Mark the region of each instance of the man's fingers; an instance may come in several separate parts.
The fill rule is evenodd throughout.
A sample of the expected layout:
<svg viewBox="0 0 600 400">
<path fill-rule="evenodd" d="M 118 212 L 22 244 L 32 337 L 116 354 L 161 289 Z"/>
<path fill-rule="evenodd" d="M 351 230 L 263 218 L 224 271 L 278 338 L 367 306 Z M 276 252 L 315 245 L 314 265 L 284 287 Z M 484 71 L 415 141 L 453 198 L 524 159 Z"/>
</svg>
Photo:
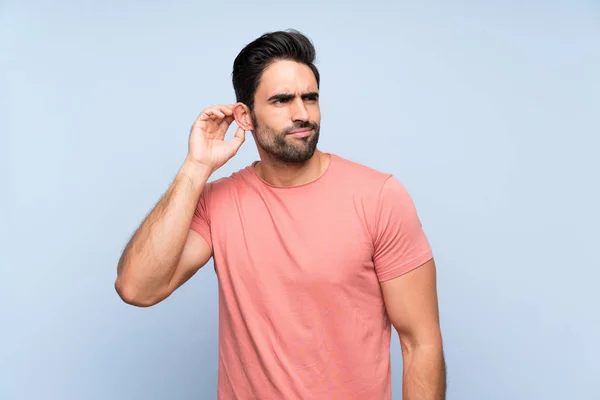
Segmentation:
<svg viewBox="0 0 600 400">
<path fill-rule="evenodd" d="M 233 105 L 217 105 L 204 109 L 199 115 L 193 125 L 193 128 L 198 126 L 198 124 L 212 121 L 219 125 L 224 121 L 228 126 L 234 121 L 233 112 Z"/>
<path fill-rule="evenodd" d="M 234 148 L 235 151 L 238 152 L 237 151 L 245 141 L 245 130 L 240 127 L 238 127 L 233 137 L 230 142 Z"/>
<path fill-rule="evenodd" d="M 207 113 L 210 115 L 217 115 L 223 118 L 226 116 L 232 116 L 233 114 L 233 110 L 231 106 L 225 105 L 217 105 L 219 106 L 214 106 L 207 109 Z"/>
<path fill-rule="evenodd" d="M 221 119 L 225 118 L 225 114 L 221 111 L 218 109 L 212 109 L 207 111 L 207 115 L 213 119 L 217 119 L 217 118 Z"/>
<path fill-rule="evenodd" d="M 234 138 L 237 138 L 241 140 L 245 140 L 245 131 L 243 128 L 239 127 L 238 127 L 234 135 Z"/>
<path fill-rule="evenodd" d="M 222 105 L 217 108 L 223 113 L 228 116 L 232 116 L 233 114 L 233 107 L 230 105 Z"/>
<path fill-rule="evenodd" d="M 208 119 L 209 117 L 212 118 L 216 117 L 223 118 L 226 116 L 233 116 L 233 107 L 230 105 L 218 105 L 207 108 L 201 112 L 200 117 L 204 120 Z"/>
</svg>

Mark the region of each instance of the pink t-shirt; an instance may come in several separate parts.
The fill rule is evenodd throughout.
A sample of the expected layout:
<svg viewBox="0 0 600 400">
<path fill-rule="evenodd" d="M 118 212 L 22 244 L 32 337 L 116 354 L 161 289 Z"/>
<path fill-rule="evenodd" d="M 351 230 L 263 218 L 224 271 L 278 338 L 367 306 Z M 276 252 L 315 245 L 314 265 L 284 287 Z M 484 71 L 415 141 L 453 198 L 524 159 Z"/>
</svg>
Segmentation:
<svg viewBox="0 0 600 400">
<path fill-rule="evenodd" d="M 218 399 L 303 399 L 391 399 L 390 341 L 391 331 L 379 283 L 397 277 L 423 264 L 432 258 L 432 252 L 409 194 L 395 177 L 331 154 L 331 161 L 325 173 L 314 182 L 294 187 L 274 187 L 262 180 L 251 165 L 227 177 L 208 183 L 205 187 L 191 226 L 212 245 L 214 265 L 219 284 L 219 342 Z"/>
</svg>

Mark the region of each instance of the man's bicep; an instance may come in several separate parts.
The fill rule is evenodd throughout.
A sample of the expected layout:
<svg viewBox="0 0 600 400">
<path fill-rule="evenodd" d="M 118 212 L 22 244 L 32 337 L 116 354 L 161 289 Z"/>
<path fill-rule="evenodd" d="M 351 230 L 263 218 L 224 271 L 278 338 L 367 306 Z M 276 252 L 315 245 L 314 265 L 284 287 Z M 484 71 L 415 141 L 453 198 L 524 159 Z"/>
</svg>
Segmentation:
<svg viewBox="0 0 600 400">
<path fill-rule="evenodd" d="M 200 234 L 191 228 L 190 230 L 179 261 L 175 273 L 172 278 L 169 287 L 169 291 L 172 292 L 182 285 L 188 280 L 201 268 L 209 261 L 212 256 L 212 248 L 208 241 Z"/>
<path fill-rule="evenodd" d="M 436 269 L 434 260 L 430 259 L 422 265 L 404 274 L 380 283 L 382 291 L 386 309 L 391 322 L 396 329 L 402 341 L 412 346 L 423 345 L 438 345 L 440 338 L 438 300 L 436 284 Z"/>
</svg>

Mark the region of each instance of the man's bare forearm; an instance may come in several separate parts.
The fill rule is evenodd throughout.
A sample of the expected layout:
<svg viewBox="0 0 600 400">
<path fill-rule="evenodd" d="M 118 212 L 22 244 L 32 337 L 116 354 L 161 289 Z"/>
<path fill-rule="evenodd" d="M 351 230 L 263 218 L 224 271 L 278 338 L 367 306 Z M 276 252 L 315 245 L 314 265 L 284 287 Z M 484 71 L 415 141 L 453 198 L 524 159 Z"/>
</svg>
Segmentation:
<svg viewBox="0 0 600 400">
<path fill-rule="evenodd" d="M 161 291 L 166 288 L 175 271 L 189 232 L 189 228 L 201 193 L 211 173 L 210 169 L 201 167 L 190 161 L 186 160 L 178 172 L 171 185 L 157 204 L 147 216 L 129 241 L 118 263 L 118 275 L 115 286 L 121 297 L 140 299 L 141 303 L 154 296 L 160 297 Z"/>
<path fill-rule="evenodd" d="M 403 361 L 404 365 L 403 386 L 403 400 L 445 400 L 446 396 L 446 367 L 442 347 L 440 346 L 417 346 L 413 348 L 403 348 Z"/>
</svg>

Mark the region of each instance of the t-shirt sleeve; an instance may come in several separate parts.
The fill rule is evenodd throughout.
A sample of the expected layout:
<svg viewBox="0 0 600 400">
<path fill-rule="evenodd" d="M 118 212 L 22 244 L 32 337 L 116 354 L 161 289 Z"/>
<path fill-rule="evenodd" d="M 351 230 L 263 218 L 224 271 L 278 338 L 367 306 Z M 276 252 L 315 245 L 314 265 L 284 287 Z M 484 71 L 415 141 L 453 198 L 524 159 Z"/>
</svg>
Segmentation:
<svg viewBox="0 0 600 400">
<path fill-rule="evenodd" d="M 206 183 L 204 187 L 197 205 L 192 219 L 190 228 L 202 236 L 207 242 L 212 249 L 212 242 L 210 226 L 209 203 L 212 187 L 211 183 Z"/>
<path fill-rule="evenodd" d="M 380 194 L 375 218 L 374 265 L 379 281 L 385 281 L 402 275 L 422 265 L 433 257 L 431 247 L 423 229 L 414 204 L 407 190 L 395 177 L 391 176 L 385 181 Z"/>
</svg>

